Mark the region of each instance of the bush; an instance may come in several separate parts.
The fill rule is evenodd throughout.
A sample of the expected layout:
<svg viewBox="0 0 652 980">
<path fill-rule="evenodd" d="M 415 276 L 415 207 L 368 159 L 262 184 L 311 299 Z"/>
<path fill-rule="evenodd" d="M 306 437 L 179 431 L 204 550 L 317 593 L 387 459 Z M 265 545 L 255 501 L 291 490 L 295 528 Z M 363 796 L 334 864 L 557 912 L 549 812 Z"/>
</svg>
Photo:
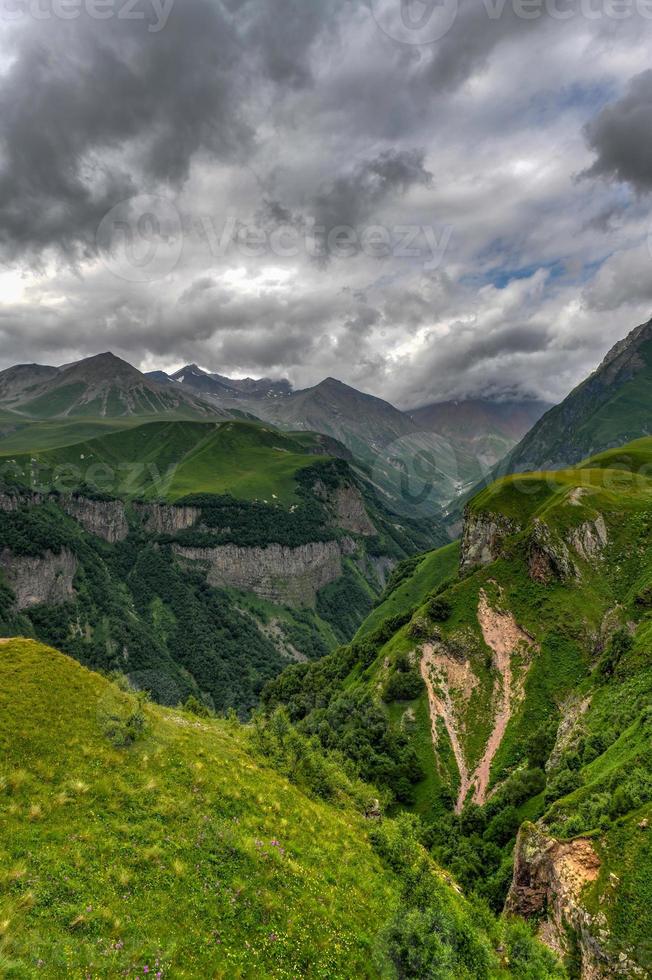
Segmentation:
<svg viewBox="0 0 652 980">
<path fill-rule="evenodd" d="M 452 605 L 446 598 L 436 597 L 430 600 L 427 606 L 428 616 L 435 622 L 442 623 L 449 619 L 452 613 Z"/>
<path fill-rule="evenodd" d="M 625 656 L 630 652 L 633 647 L 634 643 L 632 636 L 626 628 L 621 628 L 614 633 L 610 643 L 606 651 L 602 657 L 598 665 L 598 670 L 601 675 L 606 678 L 612 677 L 617 672 L 620 665 Z"/>
<path fill-rule="evenodd" d="M 214 712 L 204 702 L 199 700 L 195 695 L 190 695 L 183 706 L 183 710 L 201 718 L 209 718 L 214 716 Z"/>
<path fill-rule="evenodd" d="M 383 699 L 386 703 L 397 702 L 406 702 L 411 701 L 419 697 L 423 690 L 424 685 L 420 673 L 416 670 L 411 670 L 407 672 L 397 671 L 393 673 L 385 686 L 383 694 Z"/>
<path fill-rule="evenodd" d="M 426 639 L 430 633 L 430 628 L 426 619 L 422 617 L 415 617 L 410 624 L 408 628 L 408 633 L 411 638 L 417 640 Z"/>
<path fill-rule="evenodd" d="M 146 692 L 139 692 L 138 694 L 121 698 L 118 694 L 99 711 L 104 734 L 116 748 L 127 748 L 134 744 L 142 738 L 146 730 L 146 720 L 144 707 L 148 699 Z"/>
<path fill-rule="evenodd" d="M 544 799 L 547 804 L 555 801 L 573 792 L 582 785 L 582 778 L 579 772 L 564 768 L 553 778 L 549 781 L 545 791 Z"/>
</svg>

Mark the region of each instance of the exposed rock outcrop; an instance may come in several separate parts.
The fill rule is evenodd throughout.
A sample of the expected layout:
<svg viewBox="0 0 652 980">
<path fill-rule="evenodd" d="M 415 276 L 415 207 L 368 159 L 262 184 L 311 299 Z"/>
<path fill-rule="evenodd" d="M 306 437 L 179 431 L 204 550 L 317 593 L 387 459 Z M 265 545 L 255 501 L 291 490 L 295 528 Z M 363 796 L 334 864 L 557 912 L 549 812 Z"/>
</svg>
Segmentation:
<svg viewBox="0 0 652 980">
<path fill-rule="evenodd" d="M 79 523 L 87 532 L 113 544 L 125 540 L 129 533 L 129 528 L 125 512 L 124 504 L 120 501 L 98 501 L 81 497 L 62 497 L 56 501 L 65 512 Z"/>
<path fill-rule="evenodd" d="M 503 542 L 508 536 L 519 532 L 521 528 L 517 522 L 499 513 L 482 512 L 476 515 L 467 509 L 465 516 L 460 559 L 460 574 L 468 573 L 477 567 L 489 564 L 497 559 L 500 555 L 500 549 Z"/>
<path fill-rule="evenodd" d="M 124 504 L 117 500 L 101 501 L 79 496 L 49 495 L 34 493 L 27 493 L 19 495 L 0 494 L 0 511 L 13 512 L 24 506 L 34 507 L 49 503 L 53 503 L 75 520 L 88 532 L 110 543 L 120 542 L 128 536 L 129 530 Z"/>
<path fill-rule="evenodd" d="M 363 536 L 373 536 L 377 534 L 377 530 L 368 515 L 363 498 L 357 487 L 349 483 L 338 486 L 334 491 L 329 488 L 319 479 L 313 487 L 316 496 L 325 503 L 330 512 L 333 526 L 342 530 Z"/>
<path fill-rule="evenodd" d="M 568 951 L 569 933 L 574 937 L 574 944 L 581 960 L 580 971 L 581 980 L 609 980 L 614 977 L 628 977 L 645 976 L 644 972 L 622 950 L 617 956 L 606 949 L 602 938 L 605 922 L 600 914 L 592 916 L 582 904 L 583 890 L 598 879 L 601 862 L 592 842 L 584 838 L 563 842 L 549 837 L 533 824 L 525 823 L 520 830 L 516 846 L 513 882 L 505 906 L 506 912 L 540 920 L 539 937 L 553 949 L 562 954 Z"/>
<path fill-rule="evenodd" d="M 58 555 L 48 551 L 41 557 L 21 556 L 13 554 L 9 549 L 4 549 L 0 554 L 0 569 L 14 594 L 17 608 L 24 609 L 43 604 L 56 605 L 62 604 L 74 595 L 73 581 L 78 565 L 76 557 L 68 550 L 64 548 Z"/>
<path fill-rule="evenodd" d="M 577 695 L 568 698 L 565 703 L 561 705 L 561 717 L 554 746 L 546 765 L 546 771 L 553 771 L 559 763 L 563 754 L 577 741 L 581 732 L 581 720 L 588 710 L 591 703 L 591 696 L 584 697 Z"/>
<path fill-rule="evenodd" d="M 148 532 L 158 534 L 171 534 L 192 528 L 201 519 L 201 510 L 195 507 L 165 505 L 161 504 L 135 504 L 134 509 L 142 521 L 144 527 Z"/>
<path fill-rule="evenodd" d="M 296 548 L 290 548 L 275 544 L 262 548 L 250 548 L 227 545 L 210 548 L 194 548 L 174 546 L 174 552 L 180 559 L 198 564 L 206 570 L 208 584 L 217 587 L 229 587 L 251 592 L 269 601 L 296 607 L 308 607 L 314 605 L 319 590 L 339 578 L 343 574 L 341 544 L 355 547 L 354 543 L 346 540 L 341 543 L 333 541 L 312 543 Z"/>
<path fill-rule="evenodd" d="M 571 558 L 566 544 L 555 536 L 548 525 L 540 519 L 534 520 L 527 547 L 528 567 L 530 578 L 534 581 L 546 584 L 552 581 L 565 581 L 578 577 L 578 571 Z"/>
<path fill-rule="evenodd" d="M 601 557 L 604 549 L 608 542 L 608 533 L 605 521 L 602 515 L 598 515 L 594 521 L 587 521 L 569 533 L 569 542 L 580 557 L 588 562 Z"/>
<path fill-rule="evenodd" d="M 424 644 L 421 662 L 421 674 L 428 690 L 433 742 L 436 751 L 438 742 L 437 719 L 442 718 L 449 737 L 459 773 L 460 783 L 455 810 L 461 814 L 469 793 L 473 789 L 473 803 L 481 806 L 487 801 L 492 765 L 514 711 L 523 698 L 525 681 L 530 665 L 530 654 L 538 649 L 534 639 L 519 626 L 511 613 L 498 611 L 491 607 L 485 593 L 480 592 L 478 608 L 478 620 L 485 642 L 492 652 L 492 663 L 496 673 L 492 698 L 492 724 L 481 756 L 474 765 L 468 758 L 468 742 L 465 748 L 468 727 L 467 708 L 475 690 L 480 683 L 463 648 L 458 648 L 448 640 L 445 644 L 437 641 Z M 514 654 L 518 654 L 518 660 L 511 661 Z"/>
</svg>

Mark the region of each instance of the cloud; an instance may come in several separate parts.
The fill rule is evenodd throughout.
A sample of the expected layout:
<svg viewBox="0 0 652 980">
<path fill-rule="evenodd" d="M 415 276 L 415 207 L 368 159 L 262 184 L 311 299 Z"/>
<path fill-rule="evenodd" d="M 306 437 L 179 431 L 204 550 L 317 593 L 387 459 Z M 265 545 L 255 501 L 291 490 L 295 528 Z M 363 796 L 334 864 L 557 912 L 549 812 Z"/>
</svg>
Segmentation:
<svg viewBox="0 0 652 980">
<path fill-rule="evenodd" d="M 652 189 L 652 70 L 648 70 L 632 78 L 624 95 L 606 106 L 586 125 L 585 134 L 589 145 L 596 155 L 595 163 L 583 173 L 589 177 L 601 177 L 630 184 L 638 193 L 645 193 Z"/>
<path fill-rule="evenodd" d="M 486 13 L 490 3 L 462 0 L 451 31 L 431 46 L 397 44 L 378 27 L 368 0 L 176 0 L 164 30 L 150 34 L 143 24 L 118 20 L 4 24 L 0 31 L 0 256 L 14 265 L 0 276 L 0 356 L 3 366 L 19 360 L 66 361 L 107 348 L 147 368 L 196 361 L 223 373 L 288 375 L 301 387 L 331 375 L 405 406 L 467 395 L 526 394 L 559 399 L 598 363 L 610 345 L 647 317 L 652 289 L 644 250 L 652 202 L 621 183 L 644 192 L 650 179 L 648 42 L 635 22 L 517 18 L 509 1 L 495 18 Z M 179 262 L 151 283 L 126 282 L 101 264 L 95 251 L 96 228 L 104 214 L 126 197 L 159 193 L 176 205 L 185 226 Z M 451 234 L 438 268 L 424 270 L 424 256 L 323 253 L 319 262 L 302 242 L 311 221 L 326 227 L 414 226 Z M 268 232 L 287 225 L 296 230 L 299 248 L 291 255 L 215 249 L 205 229 L 220 231 L 231 216 L 237 229 L 255 223 Z M 573 181 L 573 175 L 587 170 L 604 180 Z"/>
</svg>

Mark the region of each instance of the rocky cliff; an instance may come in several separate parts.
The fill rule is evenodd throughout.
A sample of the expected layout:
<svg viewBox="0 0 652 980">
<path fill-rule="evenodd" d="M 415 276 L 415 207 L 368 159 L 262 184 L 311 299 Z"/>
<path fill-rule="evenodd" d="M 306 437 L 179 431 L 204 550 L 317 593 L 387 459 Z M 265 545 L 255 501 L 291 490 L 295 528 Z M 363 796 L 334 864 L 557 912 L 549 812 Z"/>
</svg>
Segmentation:
<svg viewBox="0 0 652 980">
<path fill-rule="evenodd" d="M 342 530 L 363 536 L 373 536 L 378 533 L 367 512 L 362 495 L 356 486 L 350 483 L 343 484 L 331 491 L 320 479 L 313 487 L 316 496 L 325 503 L 330 513 L 333 526 Z"/>
<path fill-rule="evenodd" d="M 134 509 L 148 532 L 158 534 L 171 534 L 192 528 L 201 519 L 201 511 L 194 507 L 151 504 L 135 504 Z"/>
<path fill-rule="evenodd" d="M 125 540 L 129 532 L 124 503 L 117 500 L 101 501 L 79 496 L 49 495 L 35 493 L 19 495 L 0 494 L 0 510 L 12 513 L 25 506 L 35 507 L 47 503 L 53 503 L 75 520 L 89 533 L 113 544 Z"/>
<path fill-rule="evenodd" d="M 350 550 L 352 542 L 344 540 L 344 549 L 339 542 L 317 542 L 294 548 L 272 545 L 265 548 L 250 548 L 227 545 L 210 548 L 193 548 L 174 546 L 174 551 L 179 559 L 199 564 L 206 570 L 208 584 L 218 587 L 229 587 L 251 592 L 269 601 L 296 607 L 309 607 L 314 605 L 318 591 L 343 575 L 342 555 Z"/>
<path fill-rule="evenodd" d="M 129 533 L 129 528 L 123 503 L 119 501 L 100 501 L 79 497 L 61 497 L 57 502 L 67 514 L 75 519 L 87 532 L 112 544 L 125 540 Z"/>
<path fill-rule="evenodd" d="M 489 564 L 499 558 L 501 545 L 505 539 L 521 530 L 520 526 L 514 521 L 504 515 L 497 513 L 483 512 L 476 514 L 467 509 L 465 516 L 460 558 L 460 574 L 466 574 L 478 567 Z"/>
<path fill-rule="evenodd" d="M 17 608 L 24 609 L 41 604 L 60 605 L 74 595 L 73 581 L 78 567 L 77 559 L 69 550 L 63 549 L 59 555 L 48 552 L 40 557 L 14 555 L 9 549 L 4 549 L 0 554 L 0 568 L 9 586 L 14 594 Z"/>
<path fill-rule="evenodd" d="M 591 915 L 583 904 L 584 891 L 599 879 L 601 863 L 593 842 L 585 837 L 564 842 L 549 837 L 533 824 L 527 823 L 522 826 L 516 845 L 513 881 L 504 911 L 531 919 L 538 919 L 540 939 L 560 954 L 572 953 L 579 962 L 579 980 L 610 980 L 615 977 L 642 977 L 647 974 L 622 951 L 616 957 L 607 950 L 609 935 L 603 913 Z M 573 949 L 568 948 L 572 937 Z"/>
</svg>

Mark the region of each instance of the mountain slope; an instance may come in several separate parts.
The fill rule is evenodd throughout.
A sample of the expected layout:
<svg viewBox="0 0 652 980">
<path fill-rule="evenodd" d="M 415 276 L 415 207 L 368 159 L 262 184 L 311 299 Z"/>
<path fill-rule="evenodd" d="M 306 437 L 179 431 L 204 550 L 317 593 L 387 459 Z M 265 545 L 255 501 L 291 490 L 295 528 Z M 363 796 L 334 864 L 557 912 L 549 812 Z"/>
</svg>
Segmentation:
<svg viewBox="0 0 652 980">
<path fill-rule="evenodd" d="M 408 413 L 415 422 L 426 430 L 436 432 L 455 443 L 465 447 L 469 453 L 477 457 L 481 466 L 493 466 L 500 460 L 520 441 L 551 406 L 547 403 L 536 400 L 496 402 L 480 399 L 470 399 L 465 401 L 456 401 L 437 403 L 413 410 Z"/>
<path fill-rule="evenodd" d="M 322 656 L 352 636 L 382 590 L 394 563 L 444 537 L 434 523 L 403 520 L 400 525 L 377 502 L 371 489 L 344 460 L 329 455 L 338 448 L 333 439 L 305 432 L 295 436 L 253 423 L 167 420 L 134 425 L 92 439 L 84 438 L 89 422 L 66 422 L 68 444 L 46 449 L 32 448 L 24 455 L 0 448 L 0 634 L 25 633 L 56 646 L 88 665 L 107 670 L 121 667 L 163 702 L 194 694 L 220 710 L 235 708 L 244 716 L 256 705 L 264 682 L 278 674 L 288 662 Z M 73 442 L 73 428 L 79 428 L 80 441 Z"/>
<path fill-rule="evenodd" d="M 3 825 L 0 882 L 0 973 L 9 977 L 130 976 L 180 977 L 243 976 L 327 978 L 424 976 L 421 964 L 439 963 L 438 976 L 498 980 L 512 976 L 550 980 L 562 974 L 521 927 L 479 915 L 453 888 L 405 828 L 384 821 L 379 826 L 363 817 L 369 791 L 294 737 L 292 749 L 303 754 L 298 766 L 275 747 L 273 731 L 256 736 L 234 724 L 150 706 L 130 691 L 82 668 L 55 651 L 29 641 L 15 640 L 0 644 L 0 809 Z"/>
<path fill-rule="evenodd" d="M 270 706 L 283 702 L 302 729 L 349 754 L 359 774 L 388 782 L 400 802 L 417 810 L 428 823 L 432 853 L 468 887 L 474 887 L 498 909 L 508 897 L 508 908 L 543 922 L 542 936 L 566 953 L 571 974 L 588 978 L 648 976 L 652 858 L 648 829 L 652 815 L 652 659 L 650 655 L 652 595 L 652 438 L 590 459 L 575 469 L 509 476 L 483 491 L 467 508 L 458 580 L 445 579 L 446 553 L 435 553 L 430 563 L 420 562 L 401 585 L 407 600 L 371 631 L 363 625 L 352 645 L 317 664 L 293 667 L 270 685 L 264 697 Z M 430 564 L 434 588 L 425 596 L 418 579 Z M 411 788 L 388 776 L 393 766 L 403 773 Z M 370 743 L 370 717 L 383 740 Z M 380 766 L 371 749 L 385 757 Z"/>
<path fill-rule="evenodd" d="M 25 369 L 11 369 L 5 373 L 5 386 L 0 375 L 0 403 L 6 408 L 32 418 L 80 417 L 113 418 L 162 414 L 173 414 L 200 417 L 212 416 L 224 417 L 228 414 L 210 406 L 188 393 L 150 380 L 126 362 L 109 353 L 104 353 L 58 369 L 30 367 L 25 378 Z"/>
<path fill-rule="evenodd" d="M 561 403 L 546 414 L 511 453 L 502 471 L 511 472 L 560 467 L 578 462 L 587 457 L 652 433 L 652 325 L 651 321 L 638 327 L 626 338 L 614 346 L 597 370 Z"/>
</svg>

